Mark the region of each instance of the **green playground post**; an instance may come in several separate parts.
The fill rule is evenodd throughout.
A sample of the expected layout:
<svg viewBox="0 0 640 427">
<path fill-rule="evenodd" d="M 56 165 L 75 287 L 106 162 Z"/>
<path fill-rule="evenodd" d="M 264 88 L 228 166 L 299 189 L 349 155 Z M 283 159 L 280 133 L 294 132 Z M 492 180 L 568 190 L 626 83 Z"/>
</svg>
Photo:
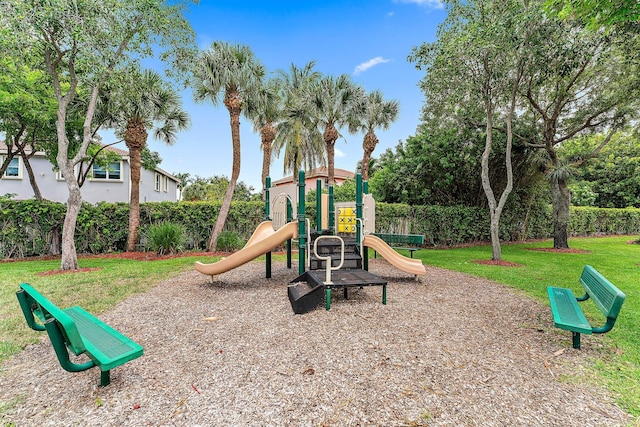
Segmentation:
<svg viewBox="0 0 640 427">
<path fill-rule="evenodd" d="M 287 264 L 287 268 L 291 270 L 292 264 L 292 240 L 289 238 L 286 242 Z M 293 219 L 292 205 L 290 200 L 287 197 L 287 223 L 291 222 Z"/>
<path fill-rule="evenodd" d="M 319 178 L 316 181 L 316 230 L 318 234 L 322 234 L 322 182 Z"/>
<path fill-rule="evenodd" d="M 305 255 L 307 241 L 306 234 L 305 207 L 305 189 L 306 185 L 305 178 L 305 174 L 303 170 L 300 170 L 298 174 L 298 213 L 297 217 L 298 223 L 298 233 L 299 255 L 299 274 L 301 275 L 305 272 L 306 262 L 306 253 Z"/>
<path fill-rule="evenodd" d="M 270 196 L 271 178 L 268 176 L 265 181 L 265 220 L 270 220 Z M 267 252 L 265 255 L 266 269 L 266 278 L 271 278 L 271 271 L 272 263 L 271 252 Z"/>
<path fill-rule="evenodd" d="M 356 218 L 361 220 L 357 221 L 356 232 L 356 243 L 359 245 L 363 237 L 360 226 L 364 224 L 362 223 L 363 217 L 363 207 L 362 184 L 362 176 L 359 172 L 356 176 Z"/>
<path fill-rule="evenodd" d="M 362 254 L 363 260 L 363 269 L 367 271 L 368 271 L 368 249 L 367 247 L 363 247 L 363 251 L 364 253 Z M 363 193 L 365 194 L 369 194 L 369 192 L 368 181 L 364 181 L 363 184 Z M 386 286 L 384 290 L 386 291 Z"/>
</svg>

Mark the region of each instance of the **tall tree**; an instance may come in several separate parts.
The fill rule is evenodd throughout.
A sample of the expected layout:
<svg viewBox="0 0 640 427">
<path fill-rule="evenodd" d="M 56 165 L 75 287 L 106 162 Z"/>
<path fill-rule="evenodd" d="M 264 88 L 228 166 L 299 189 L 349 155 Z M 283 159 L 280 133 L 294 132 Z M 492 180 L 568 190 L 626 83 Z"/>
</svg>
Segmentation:
<svg viewBox="0 0 640 427">
<path fill-rule="evenodd" d="M 247 99 L 255 97 L 261 85 L 265 72 L 264 67 L 248 46 L 227 43 L 216 41 L 206 50 L 202 53 L 193 70 L 194 77 L 192 85 L 194 89 L 194 97 L 196 101 L 201 102 L 208 100 L 214 105 L 218 105 L 222 96 L 224 106 L 229 110 L 233 152 L 232 172 L 229 185 L 208 244 L 208 250 L 216 251 L 218 238 L 223 229 L 228 214 L 240 171 L 241 162 L 240 143 L 240 116 L 245 106 Z"/>
<path fill-rule="evenodd" d="M 313 89 L 312 113 L 323 133 L 322 135 L 326 151 L 328 175 L 328 185 L 334 185 L 335 144 L 340 135 L 338 129 L 348 124 L 351 117 L 364 95 L 364 90 L 352 82 L 348 75 L 341 75 L 337 77 L 324 75 Z"/>
<path fill-rule="evenodd" d="M 369 168 L 371 156 L 379 141 L 374 131 L 379 128 L 386 130 L 396 119 L 399 113 L 399 102 L 395 100 L 384 101 L 382 91 L 376 90 L 367 95 L 363 100 L 363 104 L 361 108 L 356 110 L 352 121 L 349 126 L 354 133 L 359 131 L 365 134 L 363 140 L 363 158 L 361 163 L 362 177 L 365 181 L 369 179 Z"/>
<path fill-rule="evenodd" d="M 325 164 L 325 152 L 322 138 L 312 114 L 312 108 L 311 104 L 313 89 L 322 75 L 317 71 L 313 70 L 316 61 L 311 61 L 301 68 L 292 63 L 288 73 L 282 70 L 278 72 L 278 77 L 282 91 L 283 109 L 282 117 L 276 128 L 276 138 L 273 145 L 273 152 L 277 157 L 284 149 L 283 164 L 283 173 L 293 173 L 294 182 L 297 179 L 297 172 L 303 167 L 307 170 L 313 169 L 320 164 Z"/>
<path fill-rule="evenodd" d="M 34 0 L 16 0 L 0 3 L 0 15 L 12 30 L 21 37 L 11 38 L 7 43 L 14 53 L 26 51 L 38 56 L 44 69 L 50 76 L 57 104 L 56 132 L 58 145 L 57 164 L 63 174 L 69 193 L 62 235 L 61 269 L 76 269 L 78 265 L 74 236 L 76 223 L 82 200 L 79 184 L 73 172 L 74 166 L 86 159 L 87 149 L 92 139 L 92 122 L 100 89 L 109 79 L 114 70 L 133 59 L 152 55 L 154 48 L 169 48 L 163 57 L 177 64 L 182 63 L 188 47 L 194 44 L 194 33 L 183 15 L 187 3 L 180 1 L 169 3 L 161 0 L 132 0 L 125 2 L 114 0 L 91 0 L 80 2 L 69 0 L 59 0 L 45 3 Z M 70 156 L 66 125 L 70 104 L 77 98 L 79 87 L 87 87 L 89 101 L 84 112 L 83 132 L 78 151 L 74 156 Z"/>
<path fill-rule="evenodd" d="M 574 164 L 564 162 L 557 152 L 558 147 L 564 142 L 574 137 L 594 132 L 602 132 L 608 135 L 594 151 L 584 154 L 580 162 L 596 155 L 599 150 L 610 141 L 612 135 L 629 121 L 638 117 L 640 110 L 637 103 L 640 96 L 640 63 L 626 55 L 629 45 L 638 45 L 640 35 L 633 32 L 617 32 L 612 34 L 588 29 L 578 22 L 552 20 L 540 14 L 531 18 L 536 21 L 537 30 L 529 47 L 529 70 L 523 83 L 522 94 L 527 103 L 530 122 L 537 130 L 537 137 L 526 139 L 529 146 L 544 150 L 546 161 L 541 165 L 549 180 L 552 198 L 554 228 L 554 248 L 569 248 L 567 231 L 571 195 L 568 186 Z"/>
<path fill-rule="evenodd" d="M 284 106 L 282 97 L 281 80 L 273 78 L 267 81 L 263 87 L 261 87 L 256 96 L 247 101 L 246 115 L 254 126 L 254 131 L 258 132 L 261 136 L 261 144 L 260 148 L 263 153 L 263 158 L 261 178 L 261 183 L 264 190 L 266 183 L 266 178 L 270 173 L 270 169 L 273 143 L 276 137 L 276 127 L 279 121 L 282 119 Z"/>
<path fill-rule="evenodd" d="M 526 63 L 525 51 L 529 30 L 518 28 L 527 24 L 526 11 L 520 9 L 520 1 L 473 0 L 469 1 L 451 1 L 447 19 L 438 30 L 438 41 L 432 44 L 425 44 L 414 50 L 413 58 L 420 67 L 427 67 L 429 71 L 422 82 L 428 100 L 442 99 L 446 103 L 452 103 L 462 109 L 471 104 L 470 113 L 462 113 L 465 121 L 471 122 L 479 109 L 483 112 L 482 122 L 474 124 L 484 130 L 485 142 L 481 160 L 481 183 L 489 206 L 492 249 L 492 260 L 501 260 L 499 224 L 504 207 L 513 188 L 512 148 L 513 144 L 512 122 L 517 105 L 519 87 Z M 501 124 L 506 137 L 505 163 L 506 183 L 498 200 L 491 180 L 490 159 L 494 143 L 494 132 Z M 436 114 L 438 103 L 425 107 Z M 455 86 L 454 90 L 447 90 L 449 85 Z"/>
<path fill-rule="evenodd" d="M 182 108 L 180 97 L 172 87 L 165 82 L 159 74 L 150 70 L 141 71 L 135 67 L 131 67 L 125 72 L 116 74 L 105 91 L 101 107 L 106 111 L 98 113 L 106 115 L 105 125 L 114 128 L 117 136 L 123 138 L 129 151 L 131 180 L 129 226 L 127 251 L 134 251 L 139 242 L 141 154 L 147 146 L 148 131 L 153 131 L 153 138 L 171 146 L 176 142 L 177 132 L 188 128 L 190 124 L 189 116 Z"/>
</svg>

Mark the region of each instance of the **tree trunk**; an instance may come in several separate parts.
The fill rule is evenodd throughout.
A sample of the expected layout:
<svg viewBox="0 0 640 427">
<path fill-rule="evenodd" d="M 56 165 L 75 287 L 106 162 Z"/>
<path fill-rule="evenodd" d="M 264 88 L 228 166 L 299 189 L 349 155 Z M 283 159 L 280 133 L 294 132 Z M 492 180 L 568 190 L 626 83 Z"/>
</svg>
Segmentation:
<svg viewBox="0 0 640 427">
<path fill-rule="evenodd" d="M 362 168 L 362 177 L 363 181 L 367 181 L 369 177 L 369 163 L 373 152 L 378 142 L 378 138 L 376 136 L 372 131 L 368 131 L 363 140 L 363 156 L 361 168 Z"/>
<path fill-rule="evenodd" d="M 568 223 L 570 215 L 570 203 L 571 195 L 566 180 L 552 180 L 551 183 L 552 199 L 554 234 L 554 249 L 568 249 Z"/>
<path fill-rule="evenodd" d="M 264 190 L 266 183 L 266 177 L 269 176 L 270 168 L 270 164 L 272 149 L 273 140 L 275 139 L 275 129 L 271 123 L 267 123 L 261 130 L 262 147 L 263 155 L 263 162 L 262 167 L 261 182 Z M 263 196 L 264 198 L 264 191 Z"/>
<path fill-rule="evenodd" d="M 30 163 L 29 158 L 23 155 L 23 162 L 29 178 L 30 183 L 34 193 L 34 198 L 37 200 L 43 200 L 42 196 Z"/>
<path fill-rule="evenodd" d="M 147 136 L 147 132 L 143 123 L 139 121 L 132 121 L 127 124 L 124 139 L 129 150 L 130 164 L 130 173 L 131 177 L 129 225 L 127 248 L 128 252 L 135 251 L 139 241 L 140 211 L 139 201 L 140 197 L 141 152 L 146 145 Z"/>
<path fill-rule="evenodd" d="M 230 121 L 232 137 L 233 153 L 233 162 L 231 178 L 226 192 L 210 239 L 208 243 L 208 250 L 214 252 L 217 248 L 217 242 L 225 224 L 226 220 L 228 214 L 237 182 L 240 172 L 241 160 L 240 133 L 240 121 L 239 119 L 241 111 L 239 107 L 228 107 L 230 114 Z M 227 99 L 224 104 L 227 105 Z"/>
<path fill-rule="evenodd" d="M 61 270 L 74 270 L 78 268 L 78 263 L 76 249 L 74 239 L 76 224 L 79 211 L 81 207 L 82 199 L 79 186 L 75 185 L 69 185 L 69 194 L 67 202 L 67 209 L 63 225 L 62 238 L 62 247 Z M 75 180 L 73 177 L 69 179 Z M 73 175 L 71 170 L 71 177 Z"/>
<path fill-rule="evenodd" d="M 335 143 L 338 137 L 338 133 L 333 124 L 329 123 L 324 131 L 323 138 L 326 146 L 327 158 L 328 184 L 329 186 L 333 186 L 335 184 L 334 175 L 335 151 Z"/>
<path fill-rule="evenodd" d="M 130 179 L 131 183 L 130 196 L 129 229 L 128 234 L 127 252 L 134 252 L 139 241 L 139 232 L 140 216 L 139 197 L 141 157 L 141 152 L 137 149 L 130 149 L 129 153 L 130 161 Z"/>
</svg>

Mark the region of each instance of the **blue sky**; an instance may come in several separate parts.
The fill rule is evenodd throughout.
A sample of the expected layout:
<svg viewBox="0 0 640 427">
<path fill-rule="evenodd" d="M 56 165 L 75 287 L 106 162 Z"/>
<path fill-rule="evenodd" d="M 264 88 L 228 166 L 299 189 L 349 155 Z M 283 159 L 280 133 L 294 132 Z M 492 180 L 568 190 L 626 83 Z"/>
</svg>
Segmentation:
<svg viewBox="0 0 640 427">
<path fill-rule="evenodd" d="M 377 0 L 308 2 L 298 0 L 274 1 L 202 0 L 199 5 L 192 7 L 189 18 L 196 33 L 199 47 L 203 50 L 216 40 L 248 45 L 265 66 L 268 74 L 280 70 L 288 70 L 292 62 L 301 68 L 312 59 L 316 61 L 315 70 L 331 75 L 348 74 L 368 91 L 381 89 L 387 99 L 397 99 L 401 105 L 399 117 L 389 130 L 376 132 L 380 141 L 374 153 L 374 157 L 415 133 L 424 99 L 417 85 L 423 74 L 406 60 L 412 48 L 426 41 L 434 41 L 438 24 L 444 20 L 446 12 L 438 0 Z M 149 140 L 149 149 L 159 152 L 163 160 L 161 168 L 171 173 L 188 173 L 193 177 L 230 176 L 232 159 L 229 114 L 222 104 L 216 107 L 209 103 L 195 104 L 189 89 L 183 92 L 183 104 L 192 121 L 191 130 L 179 133 L 176 145 L 169 147 L 155 140 Z M 241 180 L 259 191 L 262 160 L 259 135 L 254 133 L 249 121 L 241 117 Z M 345 131 L 336 144 L 336 167 L 354 171 L 358 160 L 362 157 L 362 134 L 351 135 Z M 270 168 L 273 180 L 283 177 L 283 160 L 275 158 Z M 105 134 L 104 142 L 112 142 Z"/>
</svg>

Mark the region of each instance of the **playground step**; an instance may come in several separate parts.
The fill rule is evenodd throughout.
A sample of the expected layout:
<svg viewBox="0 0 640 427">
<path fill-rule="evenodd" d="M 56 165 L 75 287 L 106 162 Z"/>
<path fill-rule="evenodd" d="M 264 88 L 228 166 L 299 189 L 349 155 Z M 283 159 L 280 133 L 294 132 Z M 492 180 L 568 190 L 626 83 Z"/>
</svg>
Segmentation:
<svg viewBox="0 0 640 427">
<path fill-rule="evenodd" d="M 288 296 L 293 310 L 295 314 L 303 314 L 312 310 L 322 303 L 325 299 L 324 286 L 312 280 L 311 283 L 307 283 L 308 277 L 307 272 L 302 275 L 292 281 L 288 288 Z"/>
<path fill-rule="evenodd" d="M 317 246 L 317 250 L 320 255 L 335 254 L 339 254 L 341 250 L 341 244 L 339 240 L 335 239 L 324 239 L 319 241 Z M 349 253 L 351 254 L 360 252 L 356 244 L 355 239 L 349 238 L 344 239 L 344 247 L 345 253 Z M 314 244 L 312 241 L 312 248 Z"/>
<path fill-rule="evenodd" d="M 345 253 L 344 258 L 344 262 L 341 269 L 362 269 L 362 258 L 359 254 L 355 253 Z M 318 258 L 314 256 L 310 256 L 310 270 L 326 269 L 326 261 Z M 332 267 L 337 267 L 340 263 L 340 254 L 332 254 L 331 261 Z"/>
</svg>

